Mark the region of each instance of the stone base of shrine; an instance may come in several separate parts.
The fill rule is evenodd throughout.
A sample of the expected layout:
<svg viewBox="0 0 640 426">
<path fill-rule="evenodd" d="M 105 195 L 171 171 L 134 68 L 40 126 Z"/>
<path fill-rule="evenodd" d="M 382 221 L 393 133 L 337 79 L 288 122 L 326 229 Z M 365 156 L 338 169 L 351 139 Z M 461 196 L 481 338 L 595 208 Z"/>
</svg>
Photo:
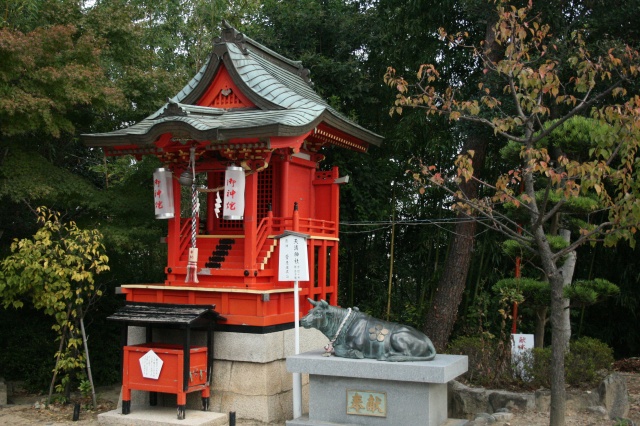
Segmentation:
<svg viewBox="0 0 640 426">
<path fill-rule="evenodd" d="M 447 418 L 447 383 L 467 371 L 468 361 L 466 356 L 446 355 L 437 355 L 434 360 L 426 362 L 386 362 L 368 359 L 351 359 L 322 356 L 322 351 L 314 351 L 288 357 L 286 362 L 288 371 L 295 373 L 305 373 L 309 375 L 309 415 L 285 422 L 287 426 L 320 425 L 405 425 L 437 426 L 457 424 L 455 420 Z"/>
<path fill-rule="evenodd" d="M 214 354 L 212 382 L 209 412 L 225 413 L 235 412 L 237 420 L 251 421 L 257 424 L 283 423 L 293 417 L 292 374 L 286 370 L 286 357 L 295 353 L 294 342 L 294 328 L 262 334 L 220 331 L 214 332 L 213 340 Z M 320 348 L 327 343 L 327 338 L 317 330 L 300 328 L 300 351 L 304 352 Z M 162 330 L 154 329 L 153 340 L 171 343 L 179 343 L 183 338 L 179 330 Z M 199 391 L 187 394 L 186 419 L 201 408 L 201 399 Z M 132 415 L 137 407 L 149 407 L 149 392 L 132 390 Z M 129 345 L 144 342 L 146 329 L 139 327 L 129 327 Z M 175 407 L 176 397 L 171 394 L 158 394 L 158 407 Z M 303 411 L 308 411 L 308 376 L 302 375 L 302 382 Z M 206 336 L 192 331 L 192 345 L 206 345 Z M 175 409 L 170 417 L 176 418 Z"/>
<path fill-rule="evenodd" d="M 174 425 L 187 426 L 228 426 L 228 414 L 193 410 L 188 411 L 185 419 L 177 419 L 175 408 L 167 407 L 146 407 L 132 407 L 131 413 L 126 415 L 121 414 L 121 409 L 112 410 L 98 415 L 98 423 L 103 426 L 170 426 Z"/>
</svg>

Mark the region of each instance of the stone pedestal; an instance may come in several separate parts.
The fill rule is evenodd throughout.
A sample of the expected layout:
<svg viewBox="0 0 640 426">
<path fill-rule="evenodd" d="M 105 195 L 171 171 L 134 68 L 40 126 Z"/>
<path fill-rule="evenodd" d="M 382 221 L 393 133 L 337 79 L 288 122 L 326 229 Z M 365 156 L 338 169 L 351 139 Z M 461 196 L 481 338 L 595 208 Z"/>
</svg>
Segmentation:
<svg viewBox="0 0 640 426">
<path fill-rule="evenodd" d="M 215 332 L 212 396 L 210 408 L 214 411 L 223 412 L 235 411 L 238 419 L 260 423 L 282 423 L 293 416 L 292 375 L 287 371 L 285 362 L 286 356 L 294 354 L 294 329 L 264 334 L 257 334 L 222 332 Z M 301 352 L 319 348 L 327 339 L 316 329 L 300 329 L 300 344 Z M 306 378 L 303 377 L 303 400 L 308 396 Z"/>
<path fill-rule="evenodd" d="M 447 383 L 467 371 L 468 361 L 466 356 L 446 355 L 437 355 L 434 360 L 426 362 L 386 362 L 368 359 L 359 360 L 335 357 L 323 357 L 321 351 L 314 351 L 287 357 L 286 365 L 289 372 L 309 373 L 309 413 L 307 417 L 287 421 L 287 426 L 335 424 L 340 425 L 404 425 L 439 426 L 447 423 Z"/>
</svg>

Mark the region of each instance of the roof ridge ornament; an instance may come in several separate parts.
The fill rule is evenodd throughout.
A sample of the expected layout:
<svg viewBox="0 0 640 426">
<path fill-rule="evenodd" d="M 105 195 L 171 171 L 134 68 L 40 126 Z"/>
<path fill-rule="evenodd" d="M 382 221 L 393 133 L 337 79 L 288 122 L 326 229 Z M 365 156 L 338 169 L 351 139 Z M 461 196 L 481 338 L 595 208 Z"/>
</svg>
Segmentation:
<svg viewBox="0 0 640 426">
<path fill-rule="evenodd" d="M 304 68 L 301 63 L 298 67 L 298 74 L 309 86 L 313 87 L 314 85 L 310 77 L 310 69 L 306 68 Z"/>
<path fill-rule="evenodd" d="M 167 99 L 167 104 L 162 113 L 155 118 L 160 118 L 170 116 L 187 116 L 189 115 L 188 111 L 185 111 L 179 103 L 171 99 Z"/>
<path fill-rule="evenodd" d="M 223 29 L 220 37 L 216 37 L 214 40 L 214 44 L 229 43 L 234 43 L 241 51 L 245 55 L 249 54 L 246 44 L 245 35 L 237 30 L 232 26 L 225 20 L 222 20 L 222 25 Z"/>
</svg>

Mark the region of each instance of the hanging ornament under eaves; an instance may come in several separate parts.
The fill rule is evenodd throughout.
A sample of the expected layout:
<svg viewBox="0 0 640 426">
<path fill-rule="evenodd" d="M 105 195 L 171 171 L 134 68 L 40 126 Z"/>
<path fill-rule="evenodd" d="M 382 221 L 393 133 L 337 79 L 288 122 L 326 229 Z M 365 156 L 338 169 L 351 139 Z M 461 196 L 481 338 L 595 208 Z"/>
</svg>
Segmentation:
<svg viewBox="0 0 640 426">
<path fill-rule="evenodd" d="M 190 148 L 189 168 L 191 172 L 192 211 L 191 224 L 191 247 L 189 248 L 187 268 L 187 273 L 185 279 L 185 283 L 198 283 L 197 271 L 198 251 L 196 244 L 197 228 L 197 217 L 199 210 L 199 203 L 195 172 L 195 147 Z M 185 173 L 180 176 L 186 178 Z M 188 179 L 183 179 L 187 182 L 188 182 Z"/>
<path fill-rule="evenodd" d="M 214 208 L 214 210 L 216 218 L 219 218 L 220 213 L 222 205 L 222 200 L 220 196 L 220 191 L 217 191 L 216 194 L 216 198 Z"/>
</svg>

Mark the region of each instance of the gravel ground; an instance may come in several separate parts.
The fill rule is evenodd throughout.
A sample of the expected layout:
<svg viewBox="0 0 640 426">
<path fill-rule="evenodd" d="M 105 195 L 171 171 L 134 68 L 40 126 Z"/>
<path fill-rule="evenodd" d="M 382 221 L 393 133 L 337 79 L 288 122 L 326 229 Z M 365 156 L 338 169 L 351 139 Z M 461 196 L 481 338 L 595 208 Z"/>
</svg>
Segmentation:
<svg viewBox="0 0 640 426">
<path fill-rule="evenodd" d="M 96 410 L 86 410 L 84 405 L 81 406 L 80 417 L 79 421 L 72 421 L 73 411 L 73 404 L 64 405 L 54 404 L 47 407 L 42 403 L 44 397 L 31 395 L 18 391 L 8 399 L 13 403 L 0 408 L 0 425 L 14 425 L 18 426 L 33 425 L 60 426 L 64 425 L 85 426 L 95 426 L 99 424 L 97 418 L 99 413 L 115 409 L 119 396 L 119 386 L 103 388 L 97 390 L 98 406 Z M 640 426 L 640 372 L 620 372 L 626 378 L 630 401 L 630 410 L 627 417 Z M 566 418 L 566 426 L 598 426 L 611 425 L 615 423 L 600 414 L 584 410 L 580 412 L 568 412 Z M 509 422 L 493 423 L 497 426 L 538 426 L 549 425 L 548 413 L 528 412 L 515 412 L 513 417 Z M 259 426 L 252 422 L 238 421 L 237 426 Z"/>
</svg>

